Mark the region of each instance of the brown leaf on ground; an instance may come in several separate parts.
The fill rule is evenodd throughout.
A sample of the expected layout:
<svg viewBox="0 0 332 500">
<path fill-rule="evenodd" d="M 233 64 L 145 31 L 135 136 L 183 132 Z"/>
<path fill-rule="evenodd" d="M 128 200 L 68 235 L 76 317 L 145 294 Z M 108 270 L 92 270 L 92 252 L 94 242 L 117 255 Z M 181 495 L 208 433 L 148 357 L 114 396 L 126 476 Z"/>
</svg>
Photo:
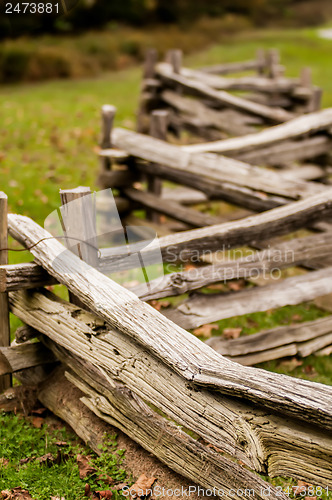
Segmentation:
<svg viewBox="0 0 332 500">
<path fill-rule="evenodd" d="M 259 324 L 254 320 L 250 318 L 247 318 L 247 323 L 248 327 L 254 328 L 258 328 L 259 326 Z"/>
<path fill-rule="evenodd" d="M 227 328 L 223 330 L 223 336 L 227 339 L 235 339 L 239 337 L 242 331 L 242 328 L 238 327 L 240 328 Z"/>
<path fill-rule="evenodd" d="M 220 327 L 216 324 L 206 324 L 202 326 L 193 330 L 193 333 L 197 336 L 202 336 L 206 338 L 210 338 L 212 335 L 212 330 L 218 330 L 219 328 Z"/>
<path fill-rule="evenodd" d="M 83 479 L 92 474 L 96 472 L 96 469 L 91 465 L 90 464 L 90 457 L 88 456 L 84 456 L 80 454 L 78 454 L 76 459 L 78 464 L 79 472 L 80 479 Z"/>
<path fill-rule="evenodd" d="M 165 308 L 169 307 L 171 303 L 168 301 L 163 301 L 163 302 L 156 300 L 152 300 L 151 302 L 150 300 L 150 305 L 155 308 L 155 309 L 159 311 L 163 308 Z"/>
<path fill-rule="evenodd" d="M 88 497 L 90 497 L 91 493 L 91 488 L 89 484 L 87 482 L 85 485 L 84 491 L 84 495 Z"/>
<path fill-rule="evenodd" d="M 152 477 L 153 478 L 149 478 L 144 474 L 142 474 L 137 480 L 133 486 L 131 486 L 130 491 L 131 496 L 137 495 L 135 496 L 138 497 L 144 497 L 148 495 L 149 491 L 156 480 L 156 478 Z"/>
<path fill-rule="evenodd" d="M 315 369 L 311 364 L 304 366 L 302 370 L 306 375 L 310 376 L 314 376 L 318 375 L 317 371 Z"/>
<path fill-rule="evenodd" d="M 108 499 L 112 498 L 113 494 L 111 490 L 101 490 L 103 491 L 96 490 L 93 495 L 93 499 L 99 500 L 100 499 Z"/>
<path fill-rule="evenodd" d="M 280 365 L 288 371 L 292 371 L 299 366 L 303 365 L 303 361 L 299 360 L 295 357 L 294 356 L 291 360 L 287 360 L 283 361 L 280 362 Z"/>
<path fill-rule="evenodd" d="M 1 497 L 0 498 L 4 500 L 35 500 L 31 496 L 27 490 L 25 490 L 20 487 L 17 487 L 10 490 L 4 490 L 0 492 Z"/>
<path fill-rule="evenodd" d="M 47 408 L 43 407 L 39 407 L 41 408 L 33 409 L 32 412 L 33 414 L 42 415 L 47 411 Z"/>
<path fill-rule="evenodd" d="M 51 467 L 55 461 L 55 457 L 50 453 L 48 453 L 40 457 L 36 458 L 36 461 L 40 463 L 42 465 L 46 465 L 49 467 Z"/>
<path fill-rule="evenodd" d="M 104 474 L 101 474 L 97 479 L 97 481 L 105 483 L 107 485 L 112 485 L 114 482 L 113 478 Z"/>
<path fill-rule="evenodd" d="M 241 279 L 236 281 L 230 282 L 228 283 L 228 287 L 230 290 L 237 291 L 241 290 L 245 288 L 246 283 L 244 279 Z"/>
<path fill-rule="evenodd" d="M 227 289 L 225 285 L 226 284 L 212 284 L 207 287 L 209 290 L 213 290 L 224 291 Z"/>
<path fill-rule="evenodd" d="M 1 457 L 0 460 L 0 467 L 5 467 L 9 464 L 9 460 L 4 458 L 5 457 Z"/>
<path fill-rule="evenodd" d="M 301 322 L 303 318 L 299 314 L 295 314 L 291 317 L 292 321 L 296 322 L 300 321 L 298 322 Z"/>
<path fill-rule="evenodd" d="M 188 265 L 187 263 L 184 267 L 184 270 L 187 271 L 192 269 L 196 269 L 196 266 L 193 265 L 188 263 Z"/>
<path fill-rule="evenodd" d="M 51 496 L 50 500 L 66 500 L 65 497 L 53 496 Z"/>
<path fill-rule="evenodd" d="M 32 425 L 35 427 L 40 429 L 44 423 L 44 419 L 41 417 L 34 417 L 32 420 Z"/>
<path fill-rule="evenodd" d="M 35 457 L 33 458 L 24 458 L 19 460 L 20 465 L 22 465 L 29 462 L 30 461 L 35 459 Z"/>
<path fill-rule="evenodd" d="M 293 486 L 292 488 L 295 496 L 301 495 L 303 498 L 303 495 L 302 494 L 306 492 L 309 487 L 313 487 L 314 486 L 307 482 L 306 481 L 298 480 L 298 482 L 297 486 Z M 309 497 L 312 498 L 314 497 Z"/>
<path fill-rule="evenodd" d="M 64 441 L 56 441 L 54 444 L 57 446 L 61 447 L 65 447 L 68 446 L 68 443 Z"/>
</svg>

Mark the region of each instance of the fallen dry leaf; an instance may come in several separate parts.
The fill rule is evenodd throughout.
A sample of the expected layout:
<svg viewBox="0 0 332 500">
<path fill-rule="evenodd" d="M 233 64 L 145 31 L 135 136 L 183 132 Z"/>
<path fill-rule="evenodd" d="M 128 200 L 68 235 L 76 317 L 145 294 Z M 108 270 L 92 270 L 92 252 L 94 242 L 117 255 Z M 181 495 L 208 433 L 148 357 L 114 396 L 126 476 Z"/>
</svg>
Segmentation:
<svg viewBox="0 0 332 500">
<path fill-rule="evenodd" d="M 55 457 L 50 453 L 48 453 L 40 457 L 36 458 L 36 461 L 40 463 L 42 465 L 46 465 L 49 467 L 51 467 L 55 461 Z"/>
<path fill-rule="evenodd" d="M 226 288 L 225 284 L 212 284 L 207 287 L 209 290 L 213 290 L 224 291 L 226 290 Z"/>
<path fill-rule="evenodd" d="M 309 364 L 304 367 L 303 367 L 302 371 L 309 376 L 316 376 L 317 374 L 317 372 L 313 366 Z"/>
<path fill-rule="evenodd" d="M 210 338 L 212 335 L 212 330 L 218 330 L 219 328 L 220 327 L 216 324 L 206 324 L 192 331 L 197 336 L 202 336 L 206 338 Z"/>
<path fill-rule="evenodd" d="M 223 331 L 223 336 L 227 339 L 235 339 L 239 337 L 242 331 L 242 328 L 238 327 L 240 328 L 225 328 Z"/>
<path fill-rule="evenodd" d="M 311 484 L 306 482 L 307 481 L 298 480 L 298 482 L 297 486 L 293 486 L 292 488 L 295 496 L 301 495 L 302 496 L 303 496 L 302 493 L 305 493 L 309 487 L 313 487 Z M 314 497 L 309 497 L 312 498 Z"/>
<path fill-rule="evenodd" d="M 142 474 L 138 479 L 132 487 L 131 485 L 130 492 L 131 496 L 144 497 L 148 495 L 149 491 L 156 480 L 156 478 L 152 477 L 153 478 L 149 478 L 144 474 Z"/>
<path fill-rule="evenodd" d="M 96 491 L 95 490 L 93 498 L 97 500 L 98 499 L 104 499 L 102 498 L 108 499 L 112 498 L 113 494 L 112 491 L 108 490 L 98 491 L 100 490 Z"/>
<path fill-rule="evenodd" d="M 171 303 L 168 301 L 163 301 L 163 302 L 156 300 L 152 300 L 151 302 L 150 300 L 150 305 L 155 308 L 155 309 L 159 311 L 163 308 L 165 308 L 169 307 Z"/>
<path fill-rule="evenodd" d="M 84 495 L 88 497 L 90 497 L 91 492 L 91 488 L 89 484 L 87 482 L 85 485 L 84 491 Z"/>
<path fill-rule="evenodd" d="M 244 289 L 246 283 L 244 279 L 239 279 L 241 280 L 233 281 L 232 283 L 232 281 L 228 283 L 228 287 L 230 290 L 237 291 Z"/>
<path fill-rule="evenodd" d="M 280 365 L 289 371 L 292 371 L 299 366 L 303 365 L 303 361 L 299 360 L 295 357 L 294 357 L 290 360 L 288 360 L 280 362 Z"/>
<path fill-rule="evenodd" d="M 1 467 L 5 467 L 9 464 L 9 460 L 4 458 L 5 457 L 1 457 L 0 460 L 0 465 Z"/>
<path fill-rule="evenodd" d="M 295 314 L 291 317 L 292 321 L 298 322 L 296 321 L 299 321 L 301 322 L 302 321 L 302 317 L 298 314 Z"/>
<path fill-rule="evenodd" d="M 50 500 L 66 500 L 65 497 L 53 496 L 52 497 L 51 495 Z"/>
<path fill-rule="evenodd" d="M 90 464 L 90 458 L 89 456 L 85 456 L 78 454 L 76 458 L 79 470 L 79 473 L 80 479 L 83 479 L 87 477 L 87 476 L 96 472 L 96 469 L 91 465 Z"/>
<path fill-rule="evenodd" d="M 40 429 L 44 423 L 44 419 L 41 417 L 34 417 L 32 421 L 32 425 L 35 427 Z"/>
<path fill-rule="evenodd" d="M 0 492 L 1 498 L 4 500 L 35 500 L 31 496 L 27 490 L 23 490 L 21 487 L 17 487 L 10 490 L 4 490 Z"/>
<path fill-rule="evenodd" d="M 102 475 L 100 475 L 97 479 L 97 481 L 105 483 L 107 485 L 111 485 L 115 482 L 114 481 L 111 477 L 104 474 Z"/>
<path fill-rule="evenodd" d="M 43 415 L 46 411 L 47 413 L 47 408 L 43 407 L 39 407 L 41 408 L 34 409 L 32 410 L 32 414 Z"/>
</svg>

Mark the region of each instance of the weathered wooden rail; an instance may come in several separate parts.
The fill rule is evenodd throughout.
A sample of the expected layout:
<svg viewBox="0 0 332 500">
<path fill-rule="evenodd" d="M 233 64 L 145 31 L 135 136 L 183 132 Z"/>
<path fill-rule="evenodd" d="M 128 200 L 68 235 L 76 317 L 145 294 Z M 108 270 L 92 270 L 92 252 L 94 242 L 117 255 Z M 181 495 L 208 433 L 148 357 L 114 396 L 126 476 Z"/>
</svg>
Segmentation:
<svg viewBox="0 0 332 500">
<path fill-rule="evenodd" d="M 273 475 L 288 475 L 326 486 L 332 479 L 330 465 L 332 445 L 326 433 L 331 428 L 332 416 L 330 405 L 331 389 L 326 386 L 243 366 L 228 360 L 124 288 L 108 278 L 70 252 L 41 227 L 26 217 L 9 214 L 8 227 L 11 235 L 30 250 L 35 257 L 35 263 L 1 267 L 1 291 L 8 294 L 11 311 L 31 328 L 17 333 L 18 345 L 1 349 L 0 375 L 25 370 L 25 381 L 36 367 L 59 360 L 66 366 L 68 380 L 84 393 L 83 403 L 99 417 L 117 426 L 176 471 L 207 488 L 224 489 L 226 499 L 231 488 L 252 488 L 258 498 L 277 498 L 277 491 L 272 488 L 268 495 L 263 493 L 266 483 L 238 463 L 228 459 L 229 454 L 256 472 Z M 240 234 L 247 235 L 247 244 L 269 227 L 271 231 L 267 236 L 282 234 L 330 216 L 332 209 L 331 189 L 310 197 L 236 223 L 220 224 L 209 228 L 219 242 L 224 240 L 235 246 L 240 242 Z M 283 348 L 288 352 L 294 347 L 311 352 L 307 342 L 319 342 L 319 349 L 332 342 L 322 340 L 330 335 L 330 317 L 283 333 L 287 346 L 272 340 L 275 332 L 257 334 L 267 340 L 263 354 Z M 305 238 L 295 251 L 295 261 L 286 255 L 284 265 L 298 263 L 329 254 L 331 240 L 329 233 Z M 200 229 L 196 239 L 194 231 L 186 231 L 160 240 L 165 255 L 170 247 L 177 249 L 201 248 L 207 229 Z M 304 287 L 297 300 L 312 298 L 319 292 L 332 292 L 329 268 L 303 276 L 311 287 Z M 65 302 L 41 287 L 55 282 L 66 284 L 76 303 Z M 190 429 L 203 439 L 202 445 L 150 409 L 145 402 L 151 403 L 177 423 Z M 40 397 L 63 417 L 69 416 L 59 403 L 55 404 L 45 380 Z M 234 354 L 247 357 L 262 351 L 262 345 L 255 337 L 256 351 L 246 349 L 245 339 L 235 346 Z M 206 266 L 207 274 L 201 278 L 207 283 L 216 281 L 217 268 Z M 72 219 L 70 203 L 65 208 L 69 227 Z M 105 250 L 99 258 L 100 269 L 105 265 Z M 213 237 L 208 237 L 204 248 L 213 247 Z M 222 451 L 225 456 L 212 450 L 208 443 Z M 34 336 L 39 337 L 39 343 L 29 343 Z M 192 466 L 183 467 L 183 456 Z M 220 266 L 226 277 L 228 265 Z M 266 261 L 274 255 L 276 250 L 271 249 Z M 250 259 L 244 262 L 250 272 Z M 319 242 L 318 255 L 313 252 Z M 87 220 L 82 209 L 81 219 Z M 232 294 L 239 297 L 243 291 Z M 257 253 L 256 260 L 262 263 Z"/>
<path fill-rule="evenodd" d="M 312 84 L 310 68 L 303 68 L 299 78 L 286 78 L 284 74 L 285 68 L 281 66 L 279 52 L 273 49 L 265 53 L 260 49 L 255 60 L 216 66 L 195 70 L 183 67 L 181 50 L 168 51 L 166 62 L 158 63 L 157 51 L 150 49 L 146 54 L 140 103 L 138 114 L 138 131 L 148 132 L 151 111 L 158 109 L 166 109 L 169 113 L 169 129 L 178 135 L 181 130 L 186 130 L 198 137 L 213 140 L 227 136 L 242 135 L 255 131 L 255 127 L 273 123 L 281 123 L 301 113 L 314 111 L 320 108 L 321 89 Z M 258 74 L 251 76 L 229 77 L 222 76 L 232 73 L 253 70 Z"/>
</svg>

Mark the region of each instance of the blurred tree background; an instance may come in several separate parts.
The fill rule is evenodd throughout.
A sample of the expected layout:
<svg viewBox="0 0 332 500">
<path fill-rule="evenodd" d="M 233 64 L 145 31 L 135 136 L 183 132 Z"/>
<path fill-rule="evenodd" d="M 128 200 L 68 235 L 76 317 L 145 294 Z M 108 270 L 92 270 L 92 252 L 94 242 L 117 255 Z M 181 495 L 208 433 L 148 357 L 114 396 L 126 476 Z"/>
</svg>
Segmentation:
<svg viewBox="0 0 332 500">
<path fill-rule="evenodd" d="M 48 3 L 57 4 L 57 14 L 25 14 L 16 12 L 9 17 L 4 15 L 5 0 L 1 0 L 3 4 L 0 22 L 0 38 L 16 37 L 26 34 L 36 34 L 64 32 L 71 33 L 79 33 L 86 30 L 102 28 L 112 23 L 121 23 L 141 27 L 156 24 L 166 24 L 175 23 L 185 25 L 203 16 L 209 17 L 222 16 L 230 13 L 247 16 L 251 19 L 254 24 L 259 26 L 277 20 L 290 20 L 296 24 L 314 24 L 324 21 L 324 9 L 315 7 L 315 1 L 311 0 L 197 0 L 126 0 L 48 0 Z M 18 4 L 17 0 L 12 0 L 13 5 Z"/>
</svg>

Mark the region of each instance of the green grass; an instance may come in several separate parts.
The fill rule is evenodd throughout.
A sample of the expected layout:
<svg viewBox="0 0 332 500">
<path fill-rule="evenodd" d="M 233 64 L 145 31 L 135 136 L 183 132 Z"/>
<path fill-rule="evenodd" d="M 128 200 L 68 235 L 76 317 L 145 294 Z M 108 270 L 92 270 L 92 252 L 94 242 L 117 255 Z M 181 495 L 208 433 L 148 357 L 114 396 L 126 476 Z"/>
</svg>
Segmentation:
<svg viewBox="0 0 332 500">
<path fill-rule="evenodd" d="M 0 464 L 0 490 L 8 490 L 18 487 L 28 490 L 31 496 L 37 500 L 49 500 L 51 496 L 63 497 L 67 500 L 85 500 L 84 490 L 85 484 L 89 484 L 92 491 L 113 489 L 99 478 L 108 476 L 116 483 L 123 482 L 126 478 L 125 472 L 121 467 L 123 450 L 115 450 L 115 437 L 109 437 L 104 449 L 114 448 L 114 453 L 106 451 L 100 458 L 90 450 L 77 443 L 74 433 L 64 428 L 60 429 L 44 424 L 42 428 L 36 428 L 28 421 L 19 415 L 0 413 L 0 456 L 8 462 Z M 91 457 L 91 464 L 97 471 L 80 480 L 77 454 L 85 455 L 89 453 Z M 60 463 L 49 466 L 39 463 L 36 459 L 50 453 L 55 457 L 61 456 Z M 123 497 L 115 491 L 112 498 L 116 500 Z M 54 443 L 62 441 L 67 442 L 67 446 L 60 446 Z M 26 463 L 20 465 L 20 460 L 29 459 Z"/>
</svg>

